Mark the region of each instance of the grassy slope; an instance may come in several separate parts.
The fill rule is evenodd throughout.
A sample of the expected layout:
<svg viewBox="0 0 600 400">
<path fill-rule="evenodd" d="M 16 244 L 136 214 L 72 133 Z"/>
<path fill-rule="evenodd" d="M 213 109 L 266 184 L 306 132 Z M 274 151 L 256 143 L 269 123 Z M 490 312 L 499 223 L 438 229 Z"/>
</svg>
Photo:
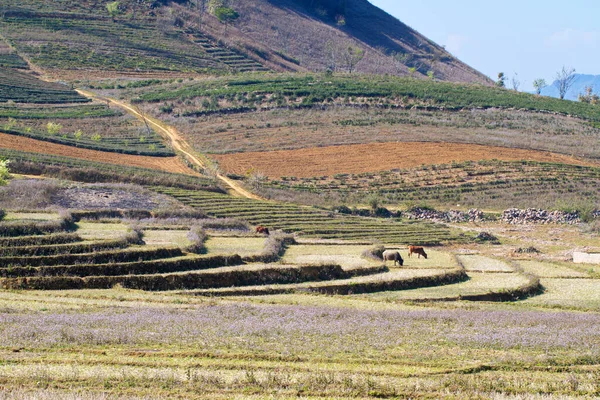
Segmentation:
<svg viewBox="0 0 600 400">
<path fill-rule="evenodd" d="M 276 2 L 257 0 L 242 2 L 233 5 L 240 17 L 229 25 L 222 24 L 209 12 L 204 12 L 199 23 L 199 11 L 194 3 L 180 1 L 161 6 L 157 2 L 119 1 L 119 15 L 110 19 L 104 3 L 87 0 L 79 2 L 68 1 L 48 2 L 6 0 L 2 8 L 5 16 L 2 23 L 6 36 L 15 47 L 43 67 L 61 69 L 89 68 L 103 70 L 203 72 L 261 70 L 325 70 L 329 67 L 340 71 L 348 68 L 343 56 L 349 45 L 364 49 L 365 57 L 357 66 L 357 71 L 406 75 L 409 67 L 415 67 L 415 75 L 424 77 L 431 69 L 439 79 L 490 84 L 489 79 L 453 57 L 439 46 L 365 0 L 352 0 L 340 7 L 327 1 L 318 3 L 295 0 Z M 404 57 L 399 61 L 391 56 L 397 53 Z M 385 32 L 371 28 L 385 26 Z M 311 52 L 306 51 L 310 42 Z"/>
<path fill-rule="evenodd" d="M 599 109 L 595 106 L 480 86 L 384 77 L 304 75 L 259 76 L 255 75 L 182 82 L 149 81 L 119 89 L 114 81 L 99 86 L 113 95 L 130 97 L 148 112 L 159 113 L 188 137 L 197 149 L 215 153 L 293 149 L 321 146 L 393 141 L 446 141 L 550 151 L 595 159 L 600 157 Z M 468 163 L 463 170 L 438 166 L 429 172 L 418 168 L 407 170 L 297 180 L 292 178 L 273 182 L 271 187 L 318 193 L 329 192 L 340 200 L 351 193 L 377 191 L 390 201 L 428 202 L 444 206 L 461 203 L 476 207 L 507 208 L 513 206 L 576 207 L 598 206 L 596 169 L 554 164 L 491 163 L 478 165 Z M 264 195 L 282 199 L 281 194 L 265 191 Z M 419 183 L 405 177 L 423 176 Z M 436 164 L 434 157 L 424 163 Z"/>
</svg>

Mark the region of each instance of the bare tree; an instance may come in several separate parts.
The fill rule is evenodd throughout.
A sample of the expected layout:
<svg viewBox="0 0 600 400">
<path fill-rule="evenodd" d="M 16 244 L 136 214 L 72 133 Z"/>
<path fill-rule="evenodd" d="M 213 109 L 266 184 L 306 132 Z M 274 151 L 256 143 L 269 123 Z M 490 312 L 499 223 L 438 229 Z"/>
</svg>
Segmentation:
<svg viewBox="0 0 600 400">
<path fill-rule="evenodd" d="M 557 72 L 556 79 L 554 85 L 558 88 L 559 92 L 560 99 L 564 99 L 565 95 L 572 86 L 576 77 L 575 74 L 576 70 L 573 68 L 567 68 L 563 66 L 561 71 Z"/>
<path fill-rule="evenodd" d="M 514 91 L 518 91 L 521 84 L 520 80 L 518 79 L 518 75 L 515 71 L 515 73 L 511 79 L 511 82 L 512 88 Z"/>
<path fill-rule="evenodd" d="M 204 15 L 206 11 L 206 7 L 205 0 L 196 0 L 196 4 L 198 21 L 198 26 L 201 26 Z"/>
<path fill-rule="evenodd" d="M 397 74 L 402 74 L 409 66 L 411 64 L 414 57 L 411 53 L 406 53 L 396 52 L 391 55 L 393 62 L 393 64 L 396 70 Z"/>
<path fill-rule="evenodd" d="M 533 84 L 535 91 L 537 95 L 540 95 L 542 90 L 546 87 L 547 87 L 547 83 L 546 83 L 545 79 L 541 78 L 534 80 Z"/>
<path fill-rule="evenodd" d="M 152 134 L 152 130 L 149 125 L 145 112 L 138 106 L 134 106 L 134 109 L 139 115 L 143 121 L 145 125 L 146 131 L 149 138 Z"/>
</svg>

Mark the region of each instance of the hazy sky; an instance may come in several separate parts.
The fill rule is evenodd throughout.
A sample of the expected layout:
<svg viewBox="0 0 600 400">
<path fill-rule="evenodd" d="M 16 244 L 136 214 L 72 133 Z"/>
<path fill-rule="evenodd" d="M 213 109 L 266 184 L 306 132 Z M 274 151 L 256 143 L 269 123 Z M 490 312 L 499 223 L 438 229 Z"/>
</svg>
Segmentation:
<svg viewBox="0 0 600 400">
<path fill-rule="evenodd" d="M 476 0 L 429 0 L 425 2 L 394 0 L 368 0 L 373 4 L 386 11 L 440 45 L 445 45 L 447 50 L 461 60 L 494 79 L 501 70 L 510 79 L 516 72 L 522 84 L 520 90 L 531 91 L 533 79 L 544 78 L 550 84 L 563 65 L 575 68 L 578 73 L 600 75 L 600 0 L 572 0 L 568 1 L 548 0 L 505 0 L 500 2 Z"/>
</svg>

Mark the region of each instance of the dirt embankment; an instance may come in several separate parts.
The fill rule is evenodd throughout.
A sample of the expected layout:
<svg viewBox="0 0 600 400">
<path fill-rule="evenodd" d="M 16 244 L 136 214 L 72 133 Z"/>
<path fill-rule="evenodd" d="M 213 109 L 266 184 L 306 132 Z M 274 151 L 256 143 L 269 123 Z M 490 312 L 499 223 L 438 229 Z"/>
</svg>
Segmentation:
<svg viewBox="0 0 600 400">
<path fill-rule="evenodd" d="M 221 168 L 230 173 L 244 174 L 250 171 L 260 172 L 272 178 L 287 176 L 304 177 L 329 176 L 341 173 L 350 173 L 354 174 L 417 167 L 421 165 L 445 164 L 453 162 L 488 160 L 494 159 L 508 161 L 524 160 L 594 166 L 598 165 L 568 156 L 554 153 L 510 148 L 453 143 L 403 142 L 395 142 L 309 148 L 296 150 L 239 153 L 210 156 L 218 161 Z"/>
<path fill-rule="evenodd" d="M 177 157 L 155 157 L 130 155 L 84 149 L 42 141 L 32 139 L 23 137 L 0 133 L 0 148 L 24 151 L 29 152 L 55 155 L 69 157 L 86 160 L 128 166 L 147 168 L 169 172 L 186 174 L 191 175 L 199 175 L 188 167 Z"/>
</svg>

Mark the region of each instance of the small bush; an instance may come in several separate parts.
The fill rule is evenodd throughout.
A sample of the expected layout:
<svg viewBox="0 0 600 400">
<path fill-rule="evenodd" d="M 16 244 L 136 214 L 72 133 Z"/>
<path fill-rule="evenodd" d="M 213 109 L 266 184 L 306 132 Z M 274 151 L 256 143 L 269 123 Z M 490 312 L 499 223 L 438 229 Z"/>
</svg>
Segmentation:
<svg viewBox="0 0 600 400">
<path fill-rule="evenodd" d="M 126 235 L 125 234 L 125 238 L 129 243 L 139 245 L 144 245 L 145 243 L 143 240 L 144 235 L 143 228 L 139 226 L 135 225 L 131 225 Z"/>
<path fill-rule="evenodd" d="M 238 18 L 239 18 L 239 13 L 238 13 L 234 10 L 232 8 L 226 7 L 220 7 L 215 9 L 215 15 L 220 22 L 225 23 L 230 23 L 234 21 Z"/>
<path fill-rule="evenodd" d="M 47 130 L 48 134 L 53 135 L 57 135 L 61 132 L 62 128 L 62 125 L 60 124 L 55 123 L 51 122 L 48 122 L 47 125 Z"/>
<path fill-rule="evenodd" d="M 184 250 L 191 253 L 200 254 L 206 254 L 207 250 L 205 243 L 208 237 L 204 229 L 200 226 L 193 226 L 188 233 L 187 238 L 193 243 L 189 246 Z"/>
<path fill-rule="evenodd" d="M 488 242 L 494 244 L 500 244 L 500 243 L 499 239 L 495 236 L 487 232 L 480 232 L 475 238 L 474 240 L 479 243 L 483 243 Z"/>
<path fill-rule="evenodd" d="M 6 216 L 6 212 L 4 210 L 0 209 L 0 221 Z"/>
<path fill-rule="evenodd" d="M 344 205 L 339 205 L 341 206 L 334 207 L 333 210 L 334 211 L 341 214 L 352 214 L 352 209 Z"/>
<path fill-rule="evenodd" d="M 371 258 L 379 261 L 383 260 L 383 252 L 385 251 L 385 247 L 381 245 L 366 249 L 361 255 L 366 258 Z"/>
</svg>

